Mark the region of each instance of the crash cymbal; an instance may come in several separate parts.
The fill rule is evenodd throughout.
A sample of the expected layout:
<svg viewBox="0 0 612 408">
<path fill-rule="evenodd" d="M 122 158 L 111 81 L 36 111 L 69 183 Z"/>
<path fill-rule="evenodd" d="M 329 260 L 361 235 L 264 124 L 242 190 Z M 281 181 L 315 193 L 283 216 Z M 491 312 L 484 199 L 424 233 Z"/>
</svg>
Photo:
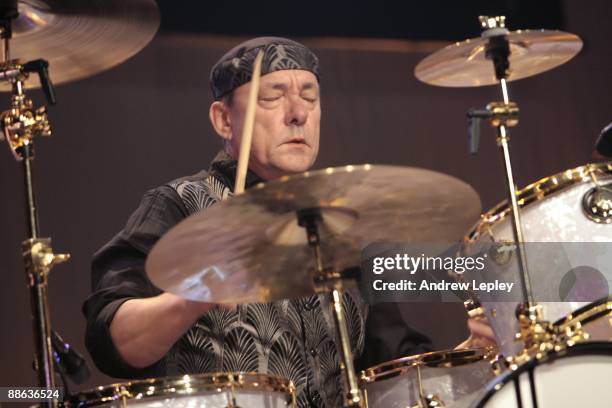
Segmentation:
<svg viewBox="0 0 612 408">
<path fill-rule="evenodd" d="M 18 5 L 19 16 L 11 22 L 13 34 L 10 43 L 10 58 L 24 62 L 42 58 L 50 63 L 49 72 L 54 85 L 87 77 L 108 69 L 121 63 L 137 53 L 150 42 L 159 26 L 159 14 L 155 0 L 106 0 L 102 1 L 64 0 L 19 0 Z M 35 88 L 40 86 L 39 81 L 33 78 L 25 82 L 26 88 Z M 8 91 L 12 87 L 6 82 L 0 82 L 0 91 Z"/>
<path fill-rule="evenodd" d="M 314 266 L 311 249 L 306 242 L 306 232 L 297 223 L 296 210 L 317 207 L 322 208 L 323 223 L 319 226 L 323 264 L 340 270 L 360 264 L 361 249 L 373 242 L 427 242 L 457 241 L 480 215 L 480 201 L 478 195 L 469 185 L 453 177 L 426 169 L 376 165 L 355 165 L 310 172 L 261 184 L 184 220 L 162 237 L 152 250 L 146 262 L 146 271 L 152 282 L 161 289 L 188 299 L 221 303 L 269 302 L 280 299 L 306 296 L 316 292 L 309 274 Z"/>
<path fill-rule="evenodd" d="M 415 75 L 421 81 L 431 85 L 450 87 L 475 87 L 494 84 L 498 83 L 491 60 L 485 58 L 486 38 L 474 38 L 450 45 L 426 57 L 415 67 Z M 560 31 L 548 30 L 520 30 L 511 32 L 507 36 L 511 52 L 509 58 L 510 65 L 508 81 L 517 80 L 538 74 L 558 66 L 568 61 L 576 55 L 582 48 L 582 42 L 579 37 L 573 34 Z"/>
</svg>

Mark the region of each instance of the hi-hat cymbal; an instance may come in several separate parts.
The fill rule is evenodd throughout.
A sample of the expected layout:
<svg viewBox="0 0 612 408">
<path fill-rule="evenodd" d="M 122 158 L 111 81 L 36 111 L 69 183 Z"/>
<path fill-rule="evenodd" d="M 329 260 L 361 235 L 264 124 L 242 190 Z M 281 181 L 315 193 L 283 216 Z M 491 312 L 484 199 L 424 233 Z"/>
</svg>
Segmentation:
<svg viewBox="0 0 612 408">
<path fill-rule="evenodd" d="M 11 22 L 13 34 L 10 43 L 10 58 L 25 62 L 36 59 L 45 59 L 50 63 L 49 72 L 53 83 L 58 84 L 91 76 L 119 64 L 137 53 L 149 43 L 159 26 L 159 15 L 157 6 L 154 0 L 97 0 L 93 1 L 73 0 L 18 0 L 19 16 Z M 26 88 L 35 88 L 41 86 L 35 77 L 25 82 Z M 0 82 L 0 91 L 7 91 L 11 88 L 8 82 Z"/>
<path fill-rule="evenodd" d="M 259 185 L 184 220 L 162 237 L 152 250 L 146 262 L 147 273 L 153 283 L 161 289 L 188 299 L 220 303 L 235 303 L 268 302 L 280 299 L 306 296 L 316 292 L 310 274 L 314 264 L 311 248 L 306 244 L 306 232 L 297 223 L 296 210 L 315 207 L 322 208 L 323 221 L 320 228 L 323 265 L 340 270 L 360 264 L 362 248 L 373 242 L 394 242 L 437 243 L 459 240 L 480 214 L 480 199 L 471 186 L 453 177 L 426 169 L 376 165 L 356 165 L 309 172 Z"/>
<path fill-rule="evenodd" d="M 499 81 L 496 79 L 492 61 L 485 58 L 485 47 L 488 39 L 482 37 L 470 39 L 452 44 L 426 57 L 415 67 L 415 75 L 421 81 L 431 85 L 450 87 L 475 87 L 495 84 Z M 582 49 L 582 42 L 579 37 L 573 34 L 554 30 L 519 30 L 508 33 L 507 37 L 511 52 L 509 58 L 510 65 L 508 81 L 517 80 L 538 74 L 558 66 L 572 59 Z"/>
</svg>

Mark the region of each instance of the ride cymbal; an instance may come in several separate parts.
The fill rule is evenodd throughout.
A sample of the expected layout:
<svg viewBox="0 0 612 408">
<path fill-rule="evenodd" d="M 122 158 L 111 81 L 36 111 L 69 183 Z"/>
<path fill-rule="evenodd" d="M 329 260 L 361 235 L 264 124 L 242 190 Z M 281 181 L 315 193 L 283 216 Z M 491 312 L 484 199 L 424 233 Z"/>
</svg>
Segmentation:
<svg viewBox="0 0 612 408">
<path fill-rule="evenodd" d="M 264 302 L 310 295 L 315 292 L 312 276 L 314 262 L 311 248 L 307 245 L 305 229 L 298 226 L 296 212 L 301 209 L 320 208 L 322 217 L 319 229 L 323 264 L 338 271 L 360 264 L 362 248 L 373 242 L 446 242 L 459 240 L 480 214 L 480 199 L 471 186 L 453 177 L 426 169 L 376 165 L 355 165 L 308 172 L 261 184 L 186 219 L 173 228 L 155 245 L 146 262 L 147 274 L 155 285 L 164 290 L 188 299 L 220 303 L 241 303 Z"/>
</svg>

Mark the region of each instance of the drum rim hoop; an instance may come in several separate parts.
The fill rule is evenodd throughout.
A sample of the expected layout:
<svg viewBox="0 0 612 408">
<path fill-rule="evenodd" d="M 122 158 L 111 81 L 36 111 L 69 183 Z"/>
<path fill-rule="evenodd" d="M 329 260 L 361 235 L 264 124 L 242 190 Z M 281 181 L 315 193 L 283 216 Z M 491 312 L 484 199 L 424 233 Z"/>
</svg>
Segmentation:
<svg viewBox="0 0 612 408">
<path fill-rule="evenodd" d="M 552 352 L 539 360 L 533 359 L 519 366 L 515 370 L 507 372 L 489 382 L 481 395 L 482 397 L 470 407 L 474 408 L 487 408 L 483 404 L 490 400 L 493 395 L 507 384 L 514 378 L 531 369 L 533 369 L 539 365 L 551 362 L 567 357 L 574 357 L 588 355 L 612 355 L 612 342 L 590 342 L 578 343 L 572 346 L 557 352 Z"/>
<path fill-rule="evenodd" d="M 71 395 L 67 402 L 69 407 L 72 403 L 79 406 L 93 406 L 120 399 L 124 396 L 128 399 L 133 399 L 140 393 L 142 398 L 152 398 L 175 395 L 179 396 L 186 395 L 185 390 L 190 387 L 194 396 L 199 392 L 218 390 L 222 392 L 234 386 L 236 391 L 255 391 L 283 393 L 289 398 L 293 396 L 296 390 L 293 382 L 282 377 L 254 372 L 217 372 L 211 373 L 152 378 L 115 383 L 90 389 Z M 151 394 L 147 394 L 151 387 L 155 388 Z"/>
<path fill-rule="evenodd" d="M 466 349 L 451 349 L 424 353 L 408 356 L 393 360 L 388 361 L 363 370 L 360 374 L 360 380 L 362 384 L 366 384 L 384 380 L 405 374 L 414 368 L 418 364 L 426 367 L 435 368 L 446 368 L 455 367 L 484 360 L 493 357 L 497 351 L 493 348 L 468 348 Z"/>
<path fill-rule="evenodd" d="M 560 172 L 553 175 L 542 178 L 522 188 L 518 193 L 518 204 L 521 209 L 526 208 L 533 204 L 544 200 L 554 194 L 560 192 L 585 181 L 591 180 L 591 174 L 598 176 L 612 176 L 612 161 L 597 163 L 590 163 Z M 481 219 L 473 226 L 464 238 L 464 243 L 472 243 L 476 241 L 484 230 L 500 222 L 508 217 L 510 213 L 510 207 L 507 200 L 503 200 L 488 211 L 481 215 Z"/>
<path fill-rule="evenodd" d="M 559 319 L 554 322 L 554 326 L 562 330 L 566 327 L 579 323 L 583 326 L 602 317 L 612 314 L 612 295 L 609 295 L 579 308 L 573 311 L 568 315 Z"/>
</svg>

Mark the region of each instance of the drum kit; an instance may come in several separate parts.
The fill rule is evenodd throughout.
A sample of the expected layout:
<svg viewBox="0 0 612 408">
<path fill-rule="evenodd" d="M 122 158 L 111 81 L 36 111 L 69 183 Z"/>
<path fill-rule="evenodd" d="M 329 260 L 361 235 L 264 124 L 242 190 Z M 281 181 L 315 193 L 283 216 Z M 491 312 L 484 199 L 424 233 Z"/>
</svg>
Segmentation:
<svg viewBox="0 0 612 408">
<path fill-rule="evenodd" d="M 450 176 L 423 169 L 373 165 L 353 165 L 308 172 L 260 184 L 183 221 L 160 239 L 147 258 L 146 271 L 152 282 L 161 289 L 191 300 L 228 304 L 272 301 L 321 293 L 330 297 L 345 385 L 345 406 L 356 407 L 523 407 L 597 406 L 612 399 L 608 380 L 612 371 L 612 301 L 608 295 L 596 302 L 538 302 L 532 281 L 546 278 L 534 273 L 526 242 L 612 242 L 612 162 L 586 165 L 541 180 L 517 191 L 510 159 L 508 128 L 518 124 L 519 108 L 508 96 L 508 82 L 535 75 L 567 62 L 582 49 L 578 36 L 558 31 L 508 31 L 503 17 L 480 17 L 483 36 L 450 45 L 424 59 L 415 69 L 416 78 L 428 84 L 448 87 L 501 86 L 502 100 L 468 112 L 471 150 L 478 150 L 480 120 L 487 120 L 496 130 L 507 182 L 507 200 L 482 215 L 478 195 L 469 185 Z M 40 237 L 32 179 L 34 137 L 51 135 L 51 128 L 44 107 L 36 109 L 23 92 L 39 85 L 28 78 L 35 72 L 50 104 L 55 100 L 49 72 L 57 83 L 83 78 L 118 64 L 141 50 L 152 38 L 160 22 L 154 0 L 116 0 L 101 2 L 33 0 L 6 2 L 0 8 L 0 32 L 3 44 L 0 78 L 3 90 L 11 91 L 11 107 L 0 115 L 3 137 L 24 169 L 29 237 L 23 244 L 23 254 L 31 297 L 39 387 L 55 388 L 54 371 L 61 363 L 49 320 L 47 282 L 52 266 L 68 259 L 70 255 L 53 253 L 50 239 Z M 447 350 L 405 357 L 366 369 L 360 375 L 355 371 L 341 293 L 358 282 L 360 253 L 367 244 L 391 239 L 400 242 L 461 242 L 459 254 L 471 254 L 502 245 L 509 247 L 508 257 L 518 271 L 522 300 L 512 302 L 473 294 L 465 304 L 471 318 L 489 320 L 499 348 Z M 296 389 L 290 380 L 259 373 L 212 373 L 118 383 L 67 396 L 64 406 L 153 406 L 258 407 L 296 406 Z M 600 270 L 612 264 L 611 253 L 598 256 L 567 250 L 566 255 L 573 266 L 587 265 Z M 478 278 L 486 280 L 501 272 L 494 268 Z M 48 401 L 45 406 L 57 406 L 59 401 Z"/>
</svg>

